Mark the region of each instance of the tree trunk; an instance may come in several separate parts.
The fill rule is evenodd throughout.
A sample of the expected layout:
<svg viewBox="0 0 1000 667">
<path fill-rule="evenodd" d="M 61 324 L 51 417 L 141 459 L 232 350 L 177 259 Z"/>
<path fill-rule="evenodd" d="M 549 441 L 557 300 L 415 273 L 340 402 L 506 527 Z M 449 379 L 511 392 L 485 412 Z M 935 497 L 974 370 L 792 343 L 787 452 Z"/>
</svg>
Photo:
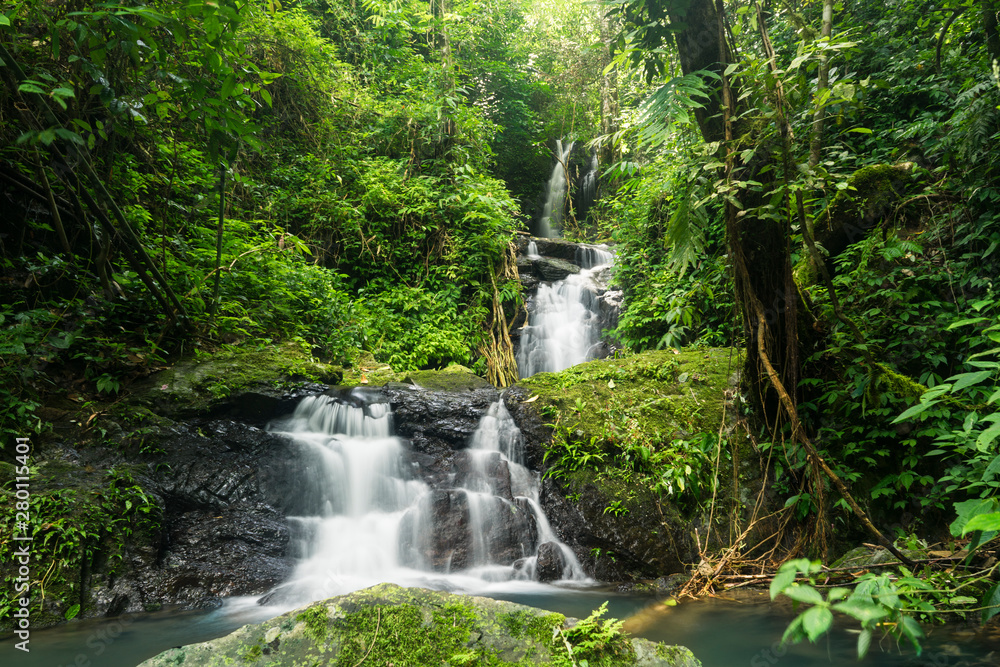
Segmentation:
<svg viewBox="0 0 1000 667">
<path fill-rule="evenodd" d="M 822 145 L 823 132 L 826 113 L 825 109 L 826 105 L 819 102 L 814 114 L 810 146 L 810 155 L 808 164 L 810 168 L 815 167 L 819 162 Z M 820 58 L 816 96 L 818 101 L 820 96 L 829 86 L 829 57 L 824 53 Z M 832 24 L 833 0 L 824 0 L 821 33 L 821 38 L 825 37 L 828 45 L 832 34 Z"/>
<path fill-rule="evenodd" d="M 997 15 L 1000 10 L 1000 3 L 996 0 L 980 0 L 980 8 L 986 40 L 986 45 L 991 61 L 1000 61 L 1000 33 L 998 33 L 998 26 Z"/>
<path fill-rule="evenodd" d="M 728 242 L 734 267 L 734 284 L 748 337 L 745 378 L 752 389 L 752 398 L 770 425 L 778 421 L 780 407 L 760 358 L 757 338 L 759 313 L 766 318 L 764 347 L 778 375 L 795 396 L 798 376 L 796 322 L 798 295 L 792 282 L 787 221 L 761 217 L 749 213 L 740 217 L 730 229 Z M 727 114 L 719 113 L 724 106 L 723 85 L 714 77 L 704 77 L 712 92 L 705 108 L 696 110 L 696 118 L 704 139 L 709 142 L 727 142 L 726 118 L 734 118 L 730 132 L 732 145 L 756 146 L 752 154 L 736 153 L 731 179 L 741 181 L 755 180 L 763 185 L 758 189 L 747 189 L 733 193 L 744 211 L 751 211 L 762 203 L 762 194 L 770 190 L 776 172 L 774 158 L 768 146 L 760 146 L 757 140 L 741 143 L 740 138 L 752 131 L 736 106 L 740 94 L 731 83 L 728 97 L 732 105 Z M 705 69 L 722 76 L 731 57 L 718 9 L 712 0 L 691 0 L 690 3 L 669 2 L 666 11 L 672 25 L 682 26 L 675 37 L 683 72 L 688 75 Z"/>
</svg>

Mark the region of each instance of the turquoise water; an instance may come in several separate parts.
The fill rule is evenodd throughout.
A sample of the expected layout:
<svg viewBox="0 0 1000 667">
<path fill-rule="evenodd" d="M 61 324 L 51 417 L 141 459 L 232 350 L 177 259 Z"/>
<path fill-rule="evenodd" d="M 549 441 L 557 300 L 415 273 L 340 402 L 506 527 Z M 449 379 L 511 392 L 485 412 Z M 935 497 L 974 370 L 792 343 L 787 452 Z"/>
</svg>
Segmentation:
<svg viewBox="0 0 1000 667">
<path fill-rule="evenodd" d="M 922 657 L 918 658 L 908 646 L 901 653 L 892 641 L 873 642 L 870 656 L 860 663 L 856 660 L 856 635 L 847 627 L 839 627 L 815 644 L 802 644 L 782 648 L 777 643 L 792 614 L 790 608 L 755 600 L 739 602 L 714 599 L 685 602 L 671 609 L 651 603 L 649 598 L 598 589 L 568 590 L 538 585 L 520 590 L 492 593 L 494 597 L 545 608 L 571 616 L 584 617 L 606 600 L 609 604 L 609 617 L 628 618 L 627 627 L 636 635 L 663 642 L 688 646 L 706 667 L 811 667 L 819 665 L 845 665 L 929 667 L 970 667 L 1000 664 L 1000 652 L 990 653 L 997 646 L 958 627 L 932 628 Z M 81 621 L 31 633 L 30 653 L 17 652 L 10 637 L 0 642 L 0 664 L 24 667 L 132 667 L 167 648 L 207 640 L 226 634 L 247 623 L 260 622 L 285 610 L 257 606 L 252 599 L 237 599 L 212 612 L 163 612 L 102 620 Z"/>
</svg>

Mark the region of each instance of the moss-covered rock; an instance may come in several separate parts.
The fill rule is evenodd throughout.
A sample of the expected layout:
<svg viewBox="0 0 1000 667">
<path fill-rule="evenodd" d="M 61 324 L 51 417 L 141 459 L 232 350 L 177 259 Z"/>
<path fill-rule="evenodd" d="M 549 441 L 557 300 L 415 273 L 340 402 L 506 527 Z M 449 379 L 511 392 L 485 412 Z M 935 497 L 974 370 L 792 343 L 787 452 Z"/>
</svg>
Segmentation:
<svg viewBox="0 0 1000 667">
<path fill-rule="evenodd" d="M 258 625 L 248 625 L 218 640 L 171 649 L 143 663 L 140 667 L 239 665 L 331 665 L 351 667 L 362 663 L 407 666 L 512 665 L 571 665 L 586 660 L 592 666 L 697 667 L 701 665 L 686 648 L 656 644 L 643 640 L 631 640 L 610 623 L 596 622 L 585 634 L 573 631 L 564 616 L 509 602 L 382 584 L 369 589 L 325 600 L 285 614 Z"/>
<path fill-rule="evenodd" d="M 489 382 L 473 373 L 469 368 L 456 364 L 452 364 L 442 370 L 431 370 L 413 371 L 405 374 L 404 381 L 420 388 L 435 391 L 456 392 L 471 391 L 493 387 Z"/>
<path fill-rule="evenodd" d="M 681 351 L 671 349 L 646 352 L 621 358 L 590 361 L 557 373 L 541 373 L 520 381 L 515 387 L 528 394 L 523 402 L 530 402 L 535 411 L 551 422 L 558 417 L 562 424 L 570 426 L 580 438 L 603 437 L 616 432 L 627 436 L 626 430 L 668 438 L 680 438 L 696 433 L 716 433 L 722 423 L 725 394 L 740 363 L 729 349 L 704 349 Z"/>
<path fill-rule="evenodd" d="M 252 400 L 255 394 L 263 400 L 281 395 L 283 391 L 308 383 L 339 384 L 344 375 L 342 367 L 317 362 L 303 346 L 295 343 L 286 343 L 281 345 L 250 351 L 235 351 L 215 354 L 205 359 L 185 360 L 168 369 L 155 374 L 132 389 L 138 404 L 152 406 L 161 415 L 189 415 L 209 412 L 217 404 L 231 401 L 237 397 L 250 395 L 247 400 Z"/>
<path fill-rule="evenodd" d="M 913 163 L 908 162 L 895 165 L 883 164 L 868 166 L 854 172 L 847 180 L 848 187 L 838 192 L 825 210 L 818 214 L 813 224 L 815 240 L 832 257 L 839 255 L 847 246 L 862 239 L 888 215 L 899 199 L 906 185 L 913 177 Z"/>
<path fill-rule="evenodd" d="M 651 578 L 680 572 L 698 556 L 693 531 L 699 519 L 700 504 L 712 497 L 712 481 L 720 431 L 727 433 L 736 410 L 724 411 L 736 394 L 733 387 L 740 360 L 729 349 L 670 350 L 647 352 L 623 358 L 593 361 L 556 373 L 542 373 L 521 381 L 505 395 L 507 404 L 525 434 L 529 464 L 548 471 L 541 500 L 550 519 L 593 575 L 606 581 Z M 750 456 L 729 456 L 732 449 L 728 441 L 723 448 L 723 465 L 752 460 Z M 727 497 L 733 474 L 720 474 L 719 498 Z M 753 481 L 760 473 L 751 465 L 737 476 Z"/>
</svg>

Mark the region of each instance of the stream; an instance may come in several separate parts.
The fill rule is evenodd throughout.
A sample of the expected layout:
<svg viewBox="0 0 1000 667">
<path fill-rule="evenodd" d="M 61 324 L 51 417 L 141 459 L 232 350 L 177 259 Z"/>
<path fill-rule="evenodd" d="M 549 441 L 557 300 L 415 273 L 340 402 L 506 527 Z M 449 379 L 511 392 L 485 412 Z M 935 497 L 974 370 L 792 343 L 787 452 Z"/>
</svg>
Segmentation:
<svg viewBox="0 0 1000 667">
<path fill-rule="evenodd" d="M 921 658 L 908 646 L 900 652 L 890 639 L 872 643 L 871 652 L 863 661 L 856 661 L 856 636 L 849 625 L 840 626 L 814 644 L 803 643 L 782 648 L 778 643 L 793 614 L 789 606 L 763 602 L 766 595 L 741 601 L 709 599 L 686 602 L 670 609 L 650 602 L 650 597 L 617 593 L 596 587 L 576 590 L 528 582 L 481 591 L 487 596 L 540 607 L 582 618 L 607 600 L 609 617 L 630 618 L 625 625 L 637 636 L 689 647 L 706 667 L 765 666 L 806 667 L 825 665 L 880 667 L 978 667 L 999 663 L 1000 637 L 979 637 L 959 626 L 930 627 Z M 168 648 L 212 639 L 227 634 L 247 623 L 258 623 L 286 610 L 278 607 L 257 605 L 256 598 L 234 598 L 213 612 L 165 612 L 77 622 L 32 633 L 29 653 L 15 656 L 18 667 L 132 667 Z M 0 642 L 5 657 L 14 652 L 11 638 Z"/>
</svg>

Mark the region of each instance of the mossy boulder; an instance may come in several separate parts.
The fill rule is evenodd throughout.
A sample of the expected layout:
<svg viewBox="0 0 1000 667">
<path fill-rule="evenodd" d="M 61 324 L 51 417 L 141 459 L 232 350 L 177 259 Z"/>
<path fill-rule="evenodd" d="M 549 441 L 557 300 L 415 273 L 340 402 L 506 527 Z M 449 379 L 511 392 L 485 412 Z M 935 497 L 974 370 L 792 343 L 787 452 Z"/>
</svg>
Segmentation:
<svg viewBox="0 0 1000 667">
<path fill-rule="evenodd" d="M 913 178 L 913 163 L 906 162 L 894 165 L 882 164 L 865 167 L 854 172 L 847 180 L 847 187 L 836 194 L 827 208 L 816 216 L 813 226 L 815 241 L 832 257 L 836 257 L 851 244 L 861 240 L 887 217 L 895 206 L 907 185 Z"/>
<path fill-rule="evenodd" d="M 570 275 L 576 274 L 580 272 L 579 266 L 568 260 L 552 257 L 542 257 L 532 261 L 532 265 L 534 274 L 543 280 L 552 282 L 565 279 Z"/>
<path fill-rule="evenodd" d="M 646 352 L 626 357 L 591 361 L 557 373 L 539 373 L 514 385 L 523 400 L 508 401 L 508 407 L 521 414 L 521 403 L 551 424 L 557 416 L 581 438 L 600 437 L 626 428 L 637 433 L 658 434 L 663 438 L 678 438 L 701 432 L 715 433 L 722 423 L 726 392 L 740 363 L 731 350 L 711 348 L 685 351 L 671 349 Z"/>
<path fill-rule="evenodd" d="M 456 364 L 452 364 L 442 370 L 429 370 L 413 371 L 405 374 L 403 381 L 414 385 L 420 388 L 433 391 L 456 392 L 472 391 L 493 387 L 489 382 L 473 373 L 469 368 Z"/>
<path fill-rule="evenodd" d="M 198 415 L 216 412 L 221 405 L 230 414 L 232 406 L 240 412 L 231 416 L 257 421 L 256 417 L 286 409 L 288 405 L 276 405 L 275 401 L 287 394 L 311 384 L 339 384 L 344 376 L 343 368 L 316 361 L 303 346 L 295 343 L 284 344 L 251 351 L 235 351 L 215 354 L 205 359 L 185 360 L 168 369 L 155 374 L 133 389 L 136 404 L 150 407 L 159 415 L 172 417 Z"/>
<path fill-rule="evenodd" d="M 584 659 L 592 666 L 700 667 L 700 663 L 688 649 L 629 638 L 610 623 L 600 622 L 588 627 L 589 636 L 577 637 L 565 616 L 509 602 L 420 589 L 409 589 L 390 584 L 382 584 L 365 590 L 324 600 L 256 625 L 248 625 L 221 639 L 169 650 L 142 663 L 140 667 L 240 665 L 331 665 L 351 667 L 361 664 L 451 666 L 467 665 L 512 666 L 581 664 Z M 583 647 L 585 640 L 599 638 L 594 647 Z"/>
<path fill-rule="evenodd" d="M 506 403 L 526 436 L 528 464 L 547 472 L 541 502 L 562 540 L 572 546 L 588 571 L 598 579 L 623 581 L 675 574 L 698 559 L 693 530 L 700 520 L 700 504 L 712 497 L 712 482 L 720 432 L 729 433 L 734 416 L 735 380 L 741 359 L 729 349 L 675 350 L 671 349 L 585 363 L 557 373 L 542 373 L 521 381 L 505 395 Z M 723 465 L 738 465 L 740 484 L 759 488 L 760 469 L 743 463 L 756 460 L 749 453 L 732 456 L 731 452 L 745 443 L 733 441 L 722 445 Z M 718 495 L 725 502 L 733 474 L 720 475 Z M 732 493 L 734 506 L 740 493 Z"/>
</svg>

